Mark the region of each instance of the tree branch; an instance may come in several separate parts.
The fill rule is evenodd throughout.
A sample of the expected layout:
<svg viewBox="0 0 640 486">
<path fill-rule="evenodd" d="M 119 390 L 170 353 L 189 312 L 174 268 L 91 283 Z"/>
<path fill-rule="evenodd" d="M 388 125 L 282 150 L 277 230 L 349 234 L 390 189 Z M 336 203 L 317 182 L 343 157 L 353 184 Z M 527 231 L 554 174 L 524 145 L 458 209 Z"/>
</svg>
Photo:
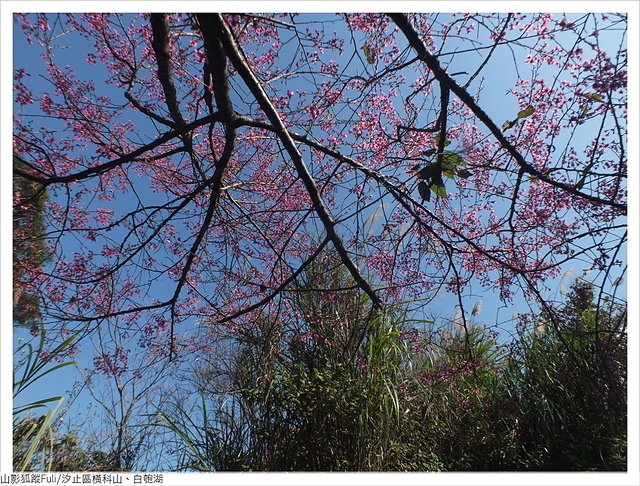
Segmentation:
<svg viewBox="0 0 640 486">
<path fill-rule="evenodd" d="M 312 263 L 315 259 L 322 251 L 330 239 L 325 238 L 314 252 L 306 259 L 302 265 L 268 295 L 256 303 L 233 314 L 216 321 L 219 324 L 223 324 L 265 305 L 271 301 L 302 273 L 307 266 Z"/>
<path fill-rule="evenodd" d="M 221 118 L 218 112 L 195 121 L 180 128 L 166 133 L 157 139 L 129 153 L 111 161 L 76 173 L 63 176 L 38 177 L 29 172 L 17 169 L 13 172 L 18 175 L 28 180 L 41 183 L 46 186 L 58 183 L 65 183 L 79 181 L 108 171 L 125 164 L 134 160 L 143 154 L 167 142 L 172 139 L 203 125 L 216 121 Z"/>
<path fill-rule="evenodd" d="M 158 66 L 157 75 L 163 89 L 165 98 L 170 115 L 178 128 L 184 127 L 185 123 L 179 108 L 179 104 L 177 98 L 177 92 L 171 76 L 171 62 L 169 44 L 169 31 L 165 13 L 151 13 L 150 20 L 153 36 L 152 45 Z"/>
<path fill-rule="evenodd" d="M 579 191 L 574 187 L 552 179 L 526 161 L 517 149 L 504 136 L 501 130 L 485 112 L 480 108 L 471 95 L 452 78 L 446 72 L 441 66 L 436 56 L 431 54 L 415 29 L 411 24 L 405 14 L 389 13 L 388 15 L 404 34 L 412 48 L 417 52 L 421 59 L 433 73 L 438 81 L 448 87 L 482 122 L 490 131 L 503 148 L 508 152 L 525 172 L 532 175 L 554 187 L 561 189 L 575 196 L 597 203 L 613 207 L 626 214 L 626 205 Z"/>
<path fill-rule="evenodd" d="M 490 252 L 482 248 L 482 246 L 466 236 L 462 232 L 446 222 L 435 214 L 430 211 L 404 191 L 394 182 L 387 177 L 338 152 L 304 135 L 288 131 L 290 137 L 320 152 L 348 165 L 354 169 L 361 172 L 387 189 L 389 193 L 416 221 L 446 247 L 447 244 L 438 234 L 417 212 L 415 208 L 419 208 L 431 218 L 449 232 L 459 238 L 480 254 L 513 272 L 519 274 L 532 273 L 534 270 L 529 270 L 516 267 L 506 261 L 499 259 Z M 276 132 L 277 130 L 269 123 L 242 116 L 238 116 L 237 122 L 239 125 L 250 126 Z M 541 270 L 539 267 L 536 271 Z"/>
<path fill-rule="evenodd" d="M 221 39 L 227 55 L 273 126 L 276 134 L 283 144 L 293 163 L 299 176 L 304 184 L 313 204 L 315 210 L 323 224 L 328 237 L 332 242 L 342 261 L 358 285 L 371 299 L 375 306 L 381 307 L 382 303 L 370 285 L 363 277 L 349 255 L 340 237 L 335 231 L 335 223 L 321 197 L 315 182 L 308 170 L 299 151 L 276 110 L 246 61 L 225 21 L 220 14 L 211 14 L 211 20 L 221 33 Z"/>
<path fill-rule="evenodd" d="M 234 112 L 229 93 L 230 89 L 229 86 L 227 68 L 227 57 L 224 51 L 220 37 L 220 32 L 214 28 L 214 24 L 213 14 L 197 14 L 198 24 L 203 35 L 203 39 L 211 73 L 213 87 L 216 104 L 224 122 L 233 120 Z"/>
<path fill-rule="evenodd" d="M 170 127 L 170 128 L 175 129 L 177 124 L 153 112 L 144 106 L 140 103 L 131 95 L 129 91 L 126 91 L 124 95 L 125 97 L 134 107 L 147 116 L 159 122 L 160 123 Z"/>
</svg>

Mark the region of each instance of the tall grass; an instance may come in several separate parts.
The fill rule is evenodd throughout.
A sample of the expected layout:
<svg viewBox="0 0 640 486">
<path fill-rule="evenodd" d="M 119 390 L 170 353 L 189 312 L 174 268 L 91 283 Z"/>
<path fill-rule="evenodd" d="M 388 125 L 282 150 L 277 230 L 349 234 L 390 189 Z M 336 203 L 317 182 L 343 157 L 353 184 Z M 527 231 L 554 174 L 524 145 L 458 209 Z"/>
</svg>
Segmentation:
<svg viewBox="0 0 640 486">
<path fill-rule="evenodd" d="M 330 305 L 321 306 L 322 313 L 316 314 L 312 330 L 317 338 L 302 343 L 274 337 L 273 325 L 256 326 L 249 339 L 239 344 L 232 361 L 232 385 L 222 393 L 201 393 L 196 414 L 179 406 L 162 415 L 163 424 L 176 434 L 175 451 L 183 456 L 183 467 L 200 470 L 389 471 L 625 470 L 626 464 L 626 344 L 624 307 L 616 305 L 597 307 L 591 292 L 577 284 L 565 303 L 533 317 L 514 342 L 501 344 L 495 334 L 483 326 L 451 327 L 432 334 L 419 332 L 396 312 L 370 313 L 370 318 L 351 325 L 361 336 L 347 351 L 334 348 L 322 338 L 324 327 L 340 322 Z M 551 322 L 546 333 L 540 333 L 539 319 Z M 271 346 L 280 348 L 280 355 L 264 353 Z M 344 315 L 364 315 L 351 309 Z M 233 405 L 221 407 L 221 398 Z M 326 313 L 327 320 L 316 319 Z"/>
<path fill-rule="evenodd" d="M 36 470 L 47 471 L 51 469 L 53 458 L 53 432 L 52 425 L 57 413 L 63 402 L 63 396 L 53 396 L 30 402 L 24 405 L 14 405 L 13 412 L 13 454 L 14 470 L 21 472 L 29 470 Z M 64 367 L 74 364 L 73 360 L 55 364 L 55 360 L 65 355 L 79 335 L 75 334 L 65 339 L 50 351 L 45 351 L 46 335 L 42 329 L 36 344 L 31 341 L 24 342 L 14 352 L 15 359 L 13 385 L 13 397 L 14 403 L 22 397 L 25 392 L 50 378 L 50 374 Z"/>
</svg>

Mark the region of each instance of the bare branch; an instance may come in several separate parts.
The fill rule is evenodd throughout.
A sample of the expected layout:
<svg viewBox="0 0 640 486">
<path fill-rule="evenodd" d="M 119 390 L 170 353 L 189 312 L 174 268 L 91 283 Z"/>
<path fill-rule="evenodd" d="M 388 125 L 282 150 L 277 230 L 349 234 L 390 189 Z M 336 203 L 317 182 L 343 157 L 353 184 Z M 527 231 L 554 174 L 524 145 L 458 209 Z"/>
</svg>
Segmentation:
<svg viewBox="0 0 640 486">
<path fill-rule="evenodd" d="M 17 169 L 14 173 L 28 180 L 41 183 L 46 186 L 53 184 L 73 182 L 82 180 L 97 175 L 101 174 L 120 166 L 133 161 L 143 154 L 152 150 L 168 141 L 194 129 L 220 119 L 220 115 L 216 113 L 195 121 L 180 128 L 166 133 L 155 140 L 129 153 L 111 161 L 76 173 L 63 176 L 52 175 L 48 177 L 38 177 L 29 172 Z"/>
<path fill-rule="evenodd" d="M 501 130 L 476 102 L 466 89 L 461 86 L 441 67 L 437 57 L 431 54 L 415 29 L 411 24 L 405 14 L 389 13 L 388 15 L 400 29 L 406 37 L 409 43 L 416 51 L 422 60 L 433 73 L 436 78 L 450 89 L 482 122 L 491 132 L 500 144 L 514 159 L 524 171 L 553 186 L 563 190 L 575 196 L 597 203 L 613 207 L 626 214 L 626 205 L 613 201 L 582 192 L 574 187 L 552 179 L 525 160 L 523 156 L 504 136 Z"/>
<path fill-rule="evenodd" d="M 322 222 L 328 237 L 332 242 L 341 259 L 360 288 L 366 292 L 376 306 L 380 306 L 381 302 L 370 285 L 363 277 L 349 255 L 340 237 L 335 230 L 335 223 L 319 193 L 316 183 L 306 167 L 301 155 L 283 123 L 277 111 L 247 63 L 226 23 L 220 14 L 213 14 L 211 19 L 222 33 L 221 38 L 226 51 L 235 68 L 243 79 L 274 127 L 276 134 L 283 144 L 308 192 L 315 210 Z"/>
</svg>

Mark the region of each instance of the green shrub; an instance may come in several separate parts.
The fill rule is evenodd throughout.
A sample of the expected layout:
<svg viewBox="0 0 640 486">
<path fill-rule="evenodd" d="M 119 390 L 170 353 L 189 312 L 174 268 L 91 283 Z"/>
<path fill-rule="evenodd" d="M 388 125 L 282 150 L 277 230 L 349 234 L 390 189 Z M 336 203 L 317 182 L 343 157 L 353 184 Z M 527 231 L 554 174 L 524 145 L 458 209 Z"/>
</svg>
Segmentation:
<svg viewBox="0 0 640 486">
<path fill-rule="evenodd" d="M 534 470 L 624 470 L 626 466 L 626 313 L 623 307 L 609 303 L 596 308 L 592 288 L 586 283 L 576 282 L 564 306 L 541 315 L 544 322 L 550 323 L 545 333 L 533 333 L 521 336 L 515 348 L 507 375 L 513 395 L 517 396 L 518 412 L 520 419 L 519 441 L 522 445 L 524 468 Z"/>
</svg>

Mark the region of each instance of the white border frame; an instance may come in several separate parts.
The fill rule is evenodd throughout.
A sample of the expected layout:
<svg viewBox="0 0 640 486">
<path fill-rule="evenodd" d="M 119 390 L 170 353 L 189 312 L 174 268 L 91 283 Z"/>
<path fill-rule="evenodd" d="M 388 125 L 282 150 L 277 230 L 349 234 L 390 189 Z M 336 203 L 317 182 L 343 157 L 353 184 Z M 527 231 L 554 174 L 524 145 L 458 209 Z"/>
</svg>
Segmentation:
<svg viewBox="0 0 640 486">
<path fill-rule="evenodd" d="M 640 4 L 636 1 L 509 1 L 453 1 L 443 2 L 401 1 L 395 2 L 371 0 L 365 1 L 227 1 L 210 2 L 194 1 L 111 1 L 107 2 L 65 1 L 33 1 L 1 0 L 0 5 L 0 97 L 2 101 L 0 113 L 0 280 L 0 370 L 0 470 L 4 474 L 11 474 L 12 460 L 11 432 L 12 428 L 12 326 L 8 324 L 12 319 L 12 235 L 11 229 L 12 213 L 11 166 L 7 161 L 12 160 L 12 134 L 13 12 L 69 12 L 92 11 L 96 12 L 181 11 L 263 11 L 271 12 L 294 11 L 311 12 L 380 11 L 385 9 L 408 12 L 415 11 L 448 12 L 452 11 L 575 12 L 602 12 L 623 11 L 628 13 L 629 84 L 628 159 L 637 163 L 629 165 L 628 255 L 629 351 L 628 391 L 629 403 L 628 426 L 628 469 L 626 473 L 259 473 L 163 474 L 163 484 L 170 485 L 278 484 L 289 485 L 304 483 L 308 485 L 335 484 L 438 484 L 525 485 L 550 484 L 597 486 L 608 484 L 623 485 L 640 485 L 640 465 L 638 400 L 639 396 L 639 363 L 640 245 L 640 163 L 639 143 L 640 137 L 638 86 L 639 86 Z M 133 474 L 121 474 L 124 484 L 134 484 Z"/>
</svg>

